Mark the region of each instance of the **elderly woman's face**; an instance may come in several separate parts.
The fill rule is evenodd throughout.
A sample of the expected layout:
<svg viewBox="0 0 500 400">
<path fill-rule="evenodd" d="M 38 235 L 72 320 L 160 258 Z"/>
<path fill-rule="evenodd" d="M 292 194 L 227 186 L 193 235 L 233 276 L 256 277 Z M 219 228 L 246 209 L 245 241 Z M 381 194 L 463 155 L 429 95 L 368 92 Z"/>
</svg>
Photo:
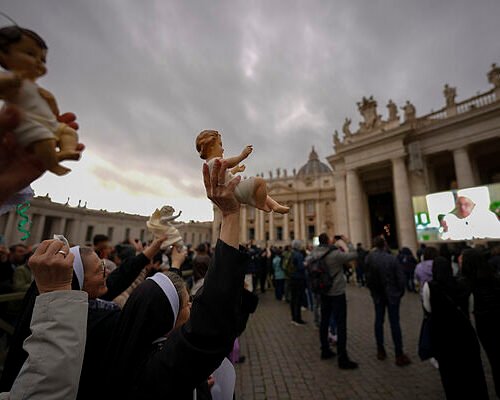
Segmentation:
<svg viewBox="0 0 500 400">
<path fill-rule="evenodd" d="M 468 217 L 471 213 L 474 207 L 474 203 L 469 198 L 465 197 L 461 196 L 463 197 L 458 197 L 456 205 L 458 211 L 459 217 L 464 218 Z"/>
<path fill-rule="evenodd" d="M 90 253 L 82 256 L 82 260 L 84 267 L 84 280 L 83 291 L 88 292 L 89 299 L 93 299 L 98 298 L 104 295 L 107 291 L 105 280 L 105 270 L 103 260 L 100 259 L 95 252 Z"/>
<path fill-rule="evenodd" d="M 183 291 L 182 298 L 183 296 L 182 301 L 177 319 L 174 328 L 177 328 L 181 326 L 186 323 L 190 316 L 191 307 L 191 303 L 189 294 L 186 288 Z"/>
</svg>

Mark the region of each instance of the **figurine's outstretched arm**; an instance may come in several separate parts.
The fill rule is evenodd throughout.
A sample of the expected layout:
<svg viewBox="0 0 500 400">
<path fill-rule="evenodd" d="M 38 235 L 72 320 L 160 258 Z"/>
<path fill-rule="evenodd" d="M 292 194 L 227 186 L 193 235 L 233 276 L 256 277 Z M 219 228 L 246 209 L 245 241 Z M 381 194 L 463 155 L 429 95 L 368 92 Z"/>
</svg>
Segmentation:
<svg viewBox="0 0 500 400">
<path fill-rule="evenodd" d="M 40 95 L 48 104 L 51 110 L 57 118 L 58 115 L 59 117 L 59 111 L 56 99 L 55 98 L 52 93 L 45 89 L 39 86 L 38 90 Z"/>
<path fill-rule="evenodd" d="M 234 174 L 239 173 L 245 171 L 246 167 L 246 166 L 242 164 L 243 165 L 238 165 L 230 170 L 231 174 L 236 175 Z"/>
<path fill-rule="evenodd" d="M 249 155 L 253 150 L 253 146 L 251 145 L 247 145 L 240 154 L 240 155 L 233 157 L 225 159 L 225 160 L 227 164 L 227 168 L 231 168 L 235 167 L 242 161 L 248 157 Z"/>
<path fill-rule="evenodd" d="M 174 215 L 167 217 L 161 217 L 160 220 L 161 223 L 172 221 L 179 217 L 181 215 L 182 211 L 178 211 L 180 212 L 176 215 Z"/>
</svg>

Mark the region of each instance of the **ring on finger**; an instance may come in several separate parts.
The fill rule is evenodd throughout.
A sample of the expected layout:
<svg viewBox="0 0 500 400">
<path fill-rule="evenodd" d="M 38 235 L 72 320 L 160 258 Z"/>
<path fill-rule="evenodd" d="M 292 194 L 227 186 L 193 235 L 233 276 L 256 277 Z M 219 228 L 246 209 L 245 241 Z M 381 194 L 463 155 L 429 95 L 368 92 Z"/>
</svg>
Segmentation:
<svg viewBox="0 0 500 400">
<path fill-rule="evenodd" d="M 62 250 L 58 250 L 56 254 L 62 254 L 65 258 L 67 255 L 67 253 Z"/>
</svg>

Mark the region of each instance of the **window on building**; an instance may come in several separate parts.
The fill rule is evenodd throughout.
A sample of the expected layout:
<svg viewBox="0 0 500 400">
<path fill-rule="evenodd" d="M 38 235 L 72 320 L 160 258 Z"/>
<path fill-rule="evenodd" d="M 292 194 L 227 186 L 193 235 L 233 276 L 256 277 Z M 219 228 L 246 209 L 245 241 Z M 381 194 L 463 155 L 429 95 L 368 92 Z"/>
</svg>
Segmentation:
<svg viewBox="0 0 500 400">
<path fill-rule="evenodd" d="M 145 236 L 145 229 L 141 229 L 140 232 L 140 241 L 143 242 L 144 242 Z"/>
<path fill-rule="evenodd" d="M 88 225 L 86 230 L 85 241 L 88 242 L 92 242 L 93 238 L 94 226 L 90 225 Z"/>
<path fill-rule="evenodd" d="M 183 240 L 186 244 L 187 242 L 187 234 L 188 233 L 184 232 L 183 236 Z"/>
<path fill-rule="evenodd" d="M 203 240 L 202 241 L 203 237 L 202 239 L 202 233 L 199 233 L 199 240 L 200 244 Z"/>
<path fill-rule="evenodd" d="M 45 240 L 52 239 L 52 235 L 56 232 L 52 232 L 54 225 L 55 219 L 54 217 L 46 216 L 45 221 L 44 227 L 43 228 L 43 232 L 41 240 Z M 91 237 L 89 240 L 93 239 Z"/>
<path fill-rule="evenodd" d="M 294 240 L 295 238 L 295 236 L 294 231 L 291 231 L 289 232 L 290 240 Z"/>
<path fill-rule="evenodd" d="M 270 240 L 270 235 L 269 231 L 266 231 L 265 234 L 265 240 L 268 241 Z"/>
<path fill-rule="evenodd" d="M 125 231 L 125 237 L 124 239 L 126 240 L 130 239 L 130 228 L 126 228 Z"/>
<path fill-rule="evenodd" d="M 313 216 L 315 213 L 314 204 L 315 206 L 314 201 L 310 200 L 312 201 L 306 201 L 306 205 L 305 203 L 306 209 L 306 215 L 309 216 Z"/>
<path fill-rule="evenodd" d="M 276 237 L 278 241 L 282 241 L 283 239 L 283 228 L 280 226 L 279 225 L 276 229 Z"/>
<path fill-rule="evenodd" d="M 107 235 L 109 239 L 109 241 L 112 241 L 113 240 L 114 228 L 112 227 L 108 227 L 107 231 Z"/>
<path fill-rule="evenodd" d="M 312 240 L 314 238 L 315 234 L 315 226 L 313 225 L 308 225 L 308 240 Z"/>
<path fill-rule="evenodd" d="M 191 242 L 194 246 L 195 242 L 195 234 L 196 233 L 192 232 L 191 237 Z"/>
<path fill-rule="evenodd" d="M 253 228 L 249 228 L 248 232 L 248 236 L 249 240 L 255 240 L 255 229 Z"/>
</svg>

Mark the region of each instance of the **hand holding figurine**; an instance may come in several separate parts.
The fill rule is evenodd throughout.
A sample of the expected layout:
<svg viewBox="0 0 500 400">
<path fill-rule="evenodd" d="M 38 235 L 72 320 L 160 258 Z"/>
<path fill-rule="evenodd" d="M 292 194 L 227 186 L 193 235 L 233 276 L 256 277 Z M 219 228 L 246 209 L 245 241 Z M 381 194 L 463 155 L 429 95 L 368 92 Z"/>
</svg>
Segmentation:
<svg viewBox="0 0 500 400">
<path fill-rule="evenodd" d="M 238 156 L 229 157 L 227 158 L 223 157 L 224 151 L 221 136 L 218 131 L 210 130 L 204 130 L 196 137 L 196 149 L 199 153 L 201 158 L 206 160 L 209 171 L 208 176 L 213 175 L 213 170 L 219 169 L 225 173 L 217 178 L 217 184 L 229 186 L 229 182 L 233 182 L 234 173 L 241 172 L 244 170 L 244 166 L 237 166 L 253 152 L 253 145 L 247 145 Z M 289 207 L 281 205 L 268 194 L 265 180 L 260 177 L 251 177 L 236 183 L 234 194 L 238 202 L 242 204 L 247 204 L 267 212 L 273 211 L 278 213 L 285 214 L 289 212 Z M 212 191 L 210 191 L 205 177 L 205 185 L 208 197 L 217 204 L 210 196 L 213 196 Z M 221 162 L 223 167 L 219 168 Z M 213 177 L 211 183 L 213 187 Z"/>
</svg>

